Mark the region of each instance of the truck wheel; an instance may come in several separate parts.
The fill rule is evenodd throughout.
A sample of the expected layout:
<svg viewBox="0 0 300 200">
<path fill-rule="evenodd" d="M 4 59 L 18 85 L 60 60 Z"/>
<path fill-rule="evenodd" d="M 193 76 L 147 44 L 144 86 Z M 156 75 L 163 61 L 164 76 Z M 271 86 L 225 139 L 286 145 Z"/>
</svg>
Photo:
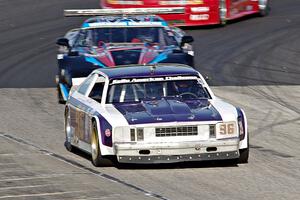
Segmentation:
<svg viewBox="0 0 300 200">
<path fill-rule="evenodd" d="M 226 18 L 227 14 L 227 10 L 226 1 L 224 0 L 220 0 L 219 3 L 220 4 L 219 7 L 220 23 L 221 26 L 225 26 L 227 24 L 227 20 Z"/>
<path fill-rule="evenodd" d="M 261 5 L 265 7 L 264 8 L 260 8 L 259 16 L 260 15 L 262 17 L 267 16 L 268 15 L 270 11 L 270 7 L 269 2 L 268 0 L 261 0 Z"/>
</svg>

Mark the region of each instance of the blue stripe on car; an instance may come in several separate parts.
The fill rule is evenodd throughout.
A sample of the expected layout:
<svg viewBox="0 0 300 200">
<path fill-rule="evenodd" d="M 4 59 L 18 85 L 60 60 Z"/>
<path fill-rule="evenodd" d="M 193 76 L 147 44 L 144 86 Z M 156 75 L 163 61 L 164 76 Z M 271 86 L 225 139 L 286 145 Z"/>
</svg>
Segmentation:
<svg viewBox="0 0 300 200">
<path fill-rule="evenodd" d="M 168 55 L 167 57 L 167 53 L 163 52 L 165 53 L 162 53 L 160 54 L 151 61 L 150 60 L 149 64 L 155 64 L 160 62 L 166 59 L 167 59 Z"/>
<path fill-rule="evenodd" d="M 85 59 L 86 61 L 91 63 L 95 65 L 102 66 L 100 67 L 106 68 L 106 66 L 101 62 L 97 59 L 93 57 L 85 57 Z"/>
<path fill-rule="evenodd" d="M 69 96 L 69 91 L 65 85 L 61 83 L 59 83 L 60 90 L 64 100 L 67 101 L 67 100 Z"/>
<path fill-rule="evenodd" d="M 83 23 L 82 28 L 86 28 L 90 27 L 89 23 Z"/>
</svg>

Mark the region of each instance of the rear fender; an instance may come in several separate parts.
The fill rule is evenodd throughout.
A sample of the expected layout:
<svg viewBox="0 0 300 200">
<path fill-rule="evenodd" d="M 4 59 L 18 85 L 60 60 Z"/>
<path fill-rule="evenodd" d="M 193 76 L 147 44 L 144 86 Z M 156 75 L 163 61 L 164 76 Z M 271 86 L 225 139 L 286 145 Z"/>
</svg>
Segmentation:
<svg viewBox="0 0 300 200">
<path fill-rule="evenodd" d="M 248 139 L 249 135 L 248 130 L 247 118 L 245 113 L 242 109 L 238 108 L 237 109 L 238 114 L 238 118 L 240 117 L 242 118 L 243 126 L 245 134 L 243 138 L 240 141 L 239 145 L 239 149 L 244 149 L 248 148 Z"/>
</svg>

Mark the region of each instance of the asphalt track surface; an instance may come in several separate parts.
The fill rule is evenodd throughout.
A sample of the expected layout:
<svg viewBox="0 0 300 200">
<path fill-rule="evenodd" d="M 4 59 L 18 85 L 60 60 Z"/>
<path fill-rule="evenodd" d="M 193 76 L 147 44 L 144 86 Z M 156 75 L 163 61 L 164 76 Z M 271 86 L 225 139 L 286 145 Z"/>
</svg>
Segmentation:
<svg viewBox="0 0 300 200">
<path fill-rule="evenodd" d="M 300 199 L 300 145 L 300 67 L 300 0 L 273 0 L 271 15 L 265 18 L 251 17 L 230 23 L 227 27 L 206 27 L 186 29 L 195 38 L 196 64 L 199 71 L 210 77 L 215 94 L 244 109 L 247 113 L 249 124 L 251 151 L 249 163 L 235 166 L 225 162 L 206 163 L 206 162 L 142 166 L 131 165 L 96 168 L 91 165 L 89 157 L 79 152 L 75 154 L 67 152 L 63 145 L 64 138 L 63 127 L 63 106 L 57 104 L 54 86 L 54 76 L 56 72 L 56 53 L 55 40 L 69 29 L 80 26 L 81 18 L 63 18 L 62 12 L 64 8 L 93 8 L 98 6 L 97 0 L 18 0 L 10 1 L 0 0 L 0 128 L 0 199 L 173 199 Z"/>
</svg>

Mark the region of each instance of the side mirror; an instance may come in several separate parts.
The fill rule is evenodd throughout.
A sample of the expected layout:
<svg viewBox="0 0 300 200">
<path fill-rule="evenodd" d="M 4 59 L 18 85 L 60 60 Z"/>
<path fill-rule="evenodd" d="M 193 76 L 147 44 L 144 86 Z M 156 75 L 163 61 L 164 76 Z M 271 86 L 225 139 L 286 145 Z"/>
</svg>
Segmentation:
<svg viewBox="0 0 300 200">
<path fill-rule="evenodd" d="M 64 46 L 68 48 L 70 48 L 69 40 L 66 38 L 59 38 L 56 43 L 57 45 Z"/>
<path fill-rule="evenodd" d="M 192 43 L 194 40 L 192 36 L 184 36 L 182 37 L 181 46 L 182 46 L 186 43 Z"/>
<path fill-rule="evenodd" d="M 208 85 L 211 85 L 212 83 L 212 77 L 210 77 L 206 75 L 205 74 L 204 78 Z"/>
<path fill-rule="evenodd" d="M 205 81 L 210 81 L 212 79 L 208 76 L 204 76 Z"/>
</svg>

